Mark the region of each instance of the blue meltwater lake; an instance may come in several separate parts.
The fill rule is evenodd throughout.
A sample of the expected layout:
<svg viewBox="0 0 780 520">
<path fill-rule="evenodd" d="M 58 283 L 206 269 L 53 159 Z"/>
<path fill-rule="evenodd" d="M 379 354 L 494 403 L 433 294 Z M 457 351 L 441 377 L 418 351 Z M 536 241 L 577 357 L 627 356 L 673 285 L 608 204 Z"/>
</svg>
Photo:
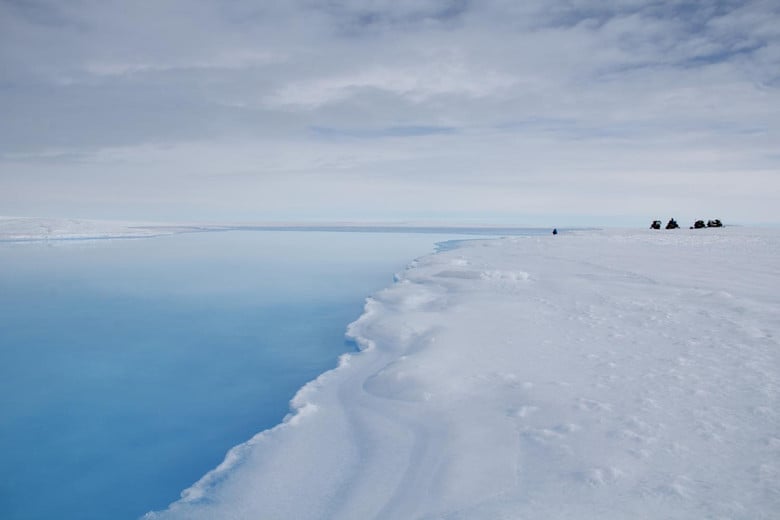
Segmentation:
<svg viewBox="0 0 780 520">
<path fill-rule="evenodd" d="M 463 237 L 459 235 L 285 231 L 232 231 L 177 235 L 150 239 L 0 243 L 0 512 L 1 519 L 131 519 L 174 502 L 181 492 L 222 461 L 227 449 L 282 421 L 296 389 L 336 364 L 339 354 L 354 348 L 343 341 L 347 324 L 360 316 L 366 296 L 392 283 L 392 276 L 414 258 L 433 251 L 435 242 Z"/>
</svg>

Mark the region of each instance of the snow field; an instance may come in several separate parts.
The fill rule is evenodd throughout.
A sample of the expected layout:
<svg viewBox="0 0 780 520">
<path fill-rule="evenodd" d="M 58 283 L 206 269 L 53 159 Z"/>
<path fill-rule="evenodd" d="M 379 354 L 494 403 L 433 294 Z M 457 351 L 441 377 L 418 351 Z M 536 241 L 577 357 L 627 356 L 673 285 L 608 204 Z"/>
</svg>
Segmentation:
<svg viewBox="0 0 780 520">
<path fill-rule="evenodd" d="M 305 386 L 292 402 L 293 410 L 286 422 L 234 449 L 221 467 L 208 474 L 167 511 L 149 514 L 148 518 L 299 519 L 706 518 L 775 518 L 780 508 L 780 422 L 778 416 L 780 309 L 780 231 L 738 228 L 689 231 L 609 231 L 463 242 L 460 248 L 421 258 L 397 276 L 398 282 L 368 299 L 364 315 L 347 330 L 363 351 L 343 356 L 340 366 Z"/>
<path fill-rule="evenodd" d="M 201 231 L 205 229 L 199 226 L 159 225 L 140 224 L 128 222 L 94 220 L 12 217 L 0 217 L 0 241 L 76 240 L 98 239 L 137 238 L 147 238 L 185 232 Z"/>
</svg>

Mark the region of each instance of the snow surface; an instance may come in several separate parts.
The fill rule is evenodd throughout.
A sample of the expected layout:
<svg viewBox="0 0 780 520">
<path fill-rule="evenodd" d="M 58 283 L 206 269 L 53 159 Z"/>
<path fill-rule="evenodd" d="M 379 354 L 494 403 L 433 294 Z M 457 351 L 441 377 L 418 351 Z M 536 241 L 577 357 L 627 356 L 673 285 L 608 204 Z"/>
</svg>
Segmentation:
<svg viewBox="0 0 780 520">
<path fill-rule="evenodd" d="M 145 223 L 98 220 L 63 219 L 32 217 L 12 217 L 0 216 L 0 241 L 88 240 L 122 238 L 146 238 L 181 233 L 240 230 L 249 231 L 300 231 L 412 233 L 474 235 L 514 235 L 539 234 L 542 230 L 538 228 L 524 228 L 488 225 L 465 225 L 456 227 L 433 223 L 417 222 L 405 222 L 397 223 L 387 222 L 365 223 L 341 222 L 280 222 L 180 224 Z"/>
<path fill-rule="evenodd" d="M 166 225 L 96 220 L 64 219 L 53 219 L 30 217 L 0 217 L 0 241 L 74 240 L 124 238 L 145 238 L 187 232 L 203 231 L 207 229 L 199 226 Z"/>
<path fill-rule="evenodd" d="M 189 489 L 167 511 L 147 514 L 148 519 L 311 519 L 728 518 L 777 518 L 780 510 L 780 428 L 778 400 L 780 381 L 780 230 L 725 228 L 669 231 L 605 231 L 463 242 L 460 247 L 419 259 L 390 286 L 367 301 L 364 315 L 347 329 L 363 351 L 343 357 L 339 366 L 305 386 L 292 401 L 293 411 L 282 424 L 231 450 L 224 463 Z"/>
</svg>

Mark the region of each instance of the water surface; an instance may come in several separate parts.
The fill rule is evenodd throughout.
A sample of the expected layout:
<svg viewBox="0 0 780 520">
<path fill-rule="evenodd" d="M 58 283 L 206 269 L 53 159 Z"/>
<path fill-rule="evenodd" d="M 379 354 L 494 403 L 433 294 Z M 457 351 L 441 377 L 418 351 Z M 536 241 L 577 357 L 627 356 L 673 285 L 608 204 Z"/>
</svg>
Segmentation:
<svg viewBox="0 0 780 520">
<path fill-rule="evenodd" d="M 0 244 L 0 452 L 0 519 L 129 519 L 166 506 L 185 488 L 219 463 L 229 448 L 280 422 L 288 410 L 288 401 L 303 384 L 335 365 L 339 354 L 349 349 L 343 335 L 347 324 L 360 316 L 365 296 L 393 282 L 391 277 L 413 258 L 432 251 L 435 242 L 458 236 L 391 233 L 344 233 L 273 231 L 230 231 L 145 239 L 13 244 Z"/>
</svg>

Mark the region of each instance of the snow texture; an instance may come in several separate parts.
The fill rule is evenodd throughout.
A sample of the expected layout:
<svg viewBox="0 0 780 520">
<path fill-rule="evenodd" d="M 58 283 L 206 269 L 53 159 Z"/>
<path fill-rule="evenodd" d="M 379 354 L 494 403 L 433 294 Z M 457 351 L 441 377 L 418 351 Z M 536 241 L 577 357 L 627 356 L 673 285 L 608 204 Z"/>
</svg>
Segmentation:
<svg viewBox="0 0 780 520">
<path fill-rule="evenodd" d="M 419 259 L 397 276 L 398 282 L 369 299 L 363 315 L 347 329 L 362 351 L 342 357 L 340 364 L 300 390 L 284 423 L 231 450 L 224 463 L 190 488 L 166 511 L 148 514 L 147 519 L 370 519 L 665 518 L 775 519 L 780 509 L 780 376 L 780 231 L 738 228 L 664 231 L 607 231 L 462 242 L 460 247 Z"/>
</svg>

